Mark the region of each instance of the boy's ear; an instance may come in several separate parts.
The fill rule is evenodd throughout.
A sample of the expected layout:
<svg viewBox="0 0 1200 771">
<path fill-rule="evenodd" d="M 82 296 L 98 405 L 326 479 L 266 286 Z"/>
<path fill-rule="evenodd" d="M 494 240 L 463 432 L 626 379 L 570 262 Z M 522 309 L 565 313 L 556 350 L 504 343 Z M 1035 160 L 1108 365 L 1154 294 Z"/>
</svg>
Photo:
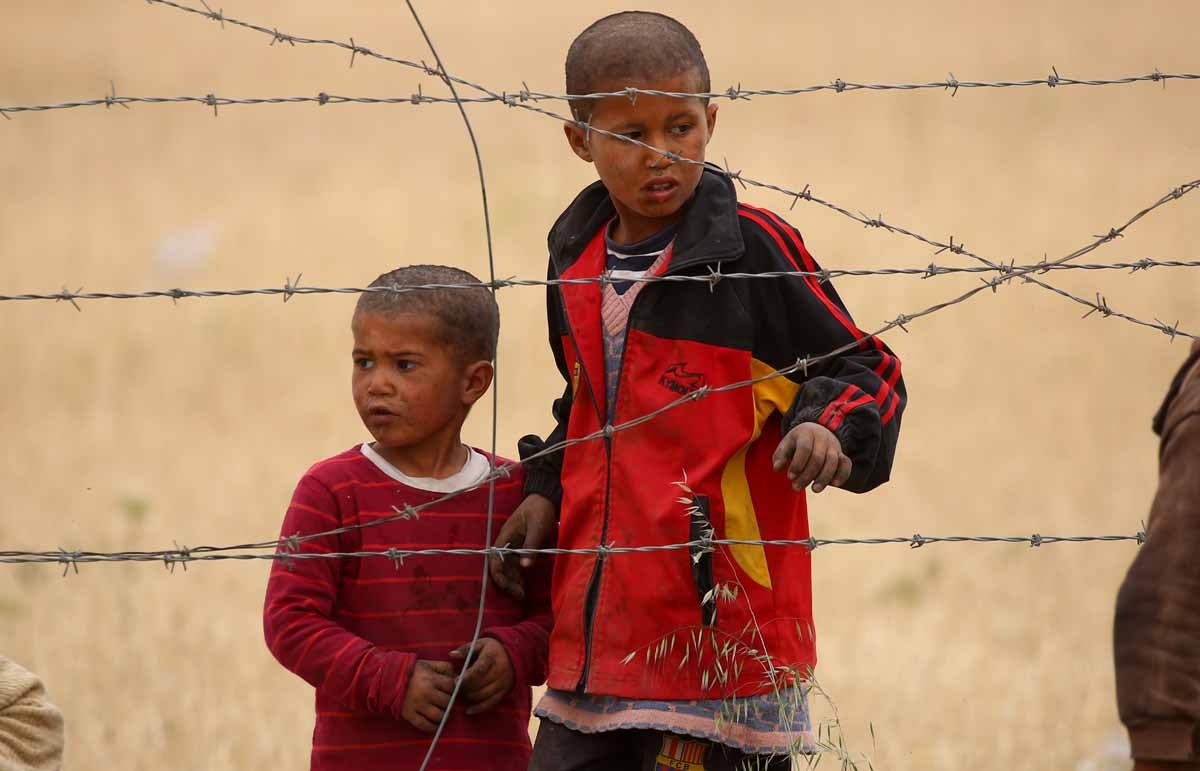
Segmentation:
<svg viewBox="0 0 1200 771">
<path fill-rule="evenodd" d="M 706 118 L 708 133 L 708 138 L 710 141 L 714 133 L 717 121 L 718 105 L 714 102 L 710 102 L 706 109 Z"/>
<path fill-rule="evenodd" d="M 587 141 L 587 136 L 588 132 L 583 128 L 577 125 L 569 123 L 564 123 L 564 129 L 567 140 L 573 152 L 584 161 L 591 163 L 593 160 Z"/>
<path fill-rule="evenodd" d="M 465 367 L 463 374 L 463 387 L 461 398 L 464 405 L 469 408 L 485 394 L 492 383 L 494 378 L 494 367 L 490 361 L 482 360 L 468 363 Z"/>
</svg>

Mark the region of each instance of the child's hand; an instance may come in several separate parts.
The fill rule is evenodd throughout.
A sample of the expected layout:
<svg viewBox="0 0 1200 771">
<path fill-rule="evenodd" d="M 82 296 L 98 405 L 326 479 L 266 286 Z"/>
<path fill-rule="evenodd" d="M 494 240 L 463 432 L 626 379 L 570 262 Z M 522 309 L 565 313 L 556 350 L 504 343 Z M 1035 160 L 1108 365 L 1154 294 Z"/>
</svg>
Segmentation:
<svg viewBox="0 0 1200 771">
<path fill-rule="evenodd" d="M 474 703 L 467 710 L 467 715 L 475 715 L 486 711 L 498 704 L 512 687 L 515 681 L 511 661 L 503 644 L 493 638 L 484 637 L 477 640 L 472 661 L 463 677 L 462 690 L 467 700 Z M 450 653 L 451 660 L 461 666 L 467 655 L 469 644 L 464 644 Z"/>
<path fill-rule="evenodd" d="M 454 684 L 454 671 L 450 662 L 438 661 L 418 660 L 410 677 L 402 707 L 401 716 L 419 730 L 426 733 L 434 733 L 447 707 Z"/>
<path fill-rule="evenodd" d="M 773 469 L 778 472 L 786 470 L 794 490 L 799 492 L 811 483 L 813 493 L 819 493 L 828 486 L 839 487 L 845 484 L 852 471 L 851 460 L 843 453 L 839 440 L 831 431 L 816 423 L 806 422 L 796 426 L 786 434 L 773 454 Z"/>
<path fill-rule="evenodd" d="M 538 494 L 529 494 L 521 503 L 500 529 L 494 546 L 503 547 L 536 549 L 552 545 L 556 521 L 556 507 L 550 499 Z M 503 591 L 519 600 L 525 599 L 524 572 L 533 565 L 534 556 L 522 556 L 515 560 L 511 555 L 502 560 L 499 555 L 493 554 L 490 558 L 490 573 L 493 580 Z"/>
</svg>

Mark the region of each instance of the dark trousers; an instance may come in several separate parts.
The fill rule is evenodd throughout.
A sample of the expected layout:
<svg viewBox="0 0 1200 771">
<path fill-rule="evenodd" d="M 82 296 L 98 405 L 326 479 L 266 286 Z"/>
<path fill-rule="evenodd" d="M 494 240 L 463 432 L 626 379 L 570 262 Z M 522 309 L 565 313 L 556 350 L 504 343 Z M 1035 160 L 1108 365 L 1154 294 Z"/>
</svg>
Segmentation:
<svg viewBox="0 0 1200 771">
<path fill-rule="evenodd" d="M 657 771 L 664 769 L 689 771 L 791 771 L 793 765 L 787 756 L 748 755 L 738 750 L 703 740 L 677 736 L 659 731 L 630 729 L 587 734 L 573 730 L 549 720 L 541 719 L 529 771 Z M 680 742 L 685 743 L 681 751 Z"/>
</svg>

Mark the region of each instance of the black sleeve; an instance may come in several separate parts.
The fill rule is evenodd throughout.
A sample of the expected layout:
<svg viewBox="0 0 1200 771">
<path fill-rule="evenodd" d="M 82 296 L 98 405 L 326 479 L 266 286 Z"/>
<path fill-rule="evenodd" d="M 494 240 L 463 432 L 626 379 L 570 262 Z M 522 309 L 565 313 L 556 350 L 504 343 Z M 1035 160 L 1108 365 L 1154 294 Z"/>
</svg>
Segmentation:
<svg viewBox="0 0 1200 771">
<path fill-rule="evenodd" d="M 565 382 L 562 396 L 554 400 L 551 411 L 555 422 L 554 427 L 544 439 L 534 434 L 523 436 L 518 443 L 518 450 L 526 468 L 525 494 L 540 494 L 550 499 L 558 507 L 561 500 L 562 491 L 560 479 L 563 459 L 563 454 L 561 450 L 526 461 L 530 457 L 564 441 L 567 436 L 567 426 L 573 400 L 573 390 L 562 347 L 561 332 L 565 327 L 561 298 L 557 287 L 551 285 L 547 290 L 547 316 L 549 341 L 557 367 Z"/>
<path fill-rule="evenodd" d="M 788 277 L 776 280 L 751 282 L 756 313 L 758 358 L 779 369 L 803 359 L 816 357 L 853 343 L 853 348 L 789 376 L 801 386 L 784 422 L 784 432 L 806 421 L 823 425 L 835 434 L 854 467 L 845 489 L 863 493 L 889 480 L 907 394 L 899 360 L 882 341 L 859 330 L 832 285 L 818 277 Z M 749 254 L 760 270 L 820 271 L 795 228 L 765 211 L 743 228 Z"/>
</svg>

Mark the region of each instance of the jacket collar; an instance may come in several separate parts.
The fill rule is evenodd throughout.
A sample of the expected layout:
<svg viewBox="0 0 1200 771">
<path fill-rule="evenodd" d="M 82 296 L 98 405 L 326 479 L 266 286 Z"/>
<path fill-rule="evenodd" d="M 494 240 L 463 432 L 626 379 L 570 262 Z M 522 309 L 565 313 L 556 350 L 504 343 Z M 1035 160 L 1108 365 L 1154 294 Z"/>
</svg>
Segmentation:
<svg viewBox="0 0 1200 771">
<path fill-rule="evenodd" d="M 692 201 L 688 203 L 675 240 L 671 259 L 664 272 L 668 274 L 681 271 L 696 265 L 716 263 L 735 259 L 744 253 L 744 245 L 738 220 L 736 192 L 731 181 L 716 167 L 706 164 Z M 548 239 L 549 252 L 557 274 L 561 275 L 575 262 L 599 229 L 617 213 L 606 189 L 598 180 L 583 190 L 563 213 L 550 231 Z"/>
</svg>

